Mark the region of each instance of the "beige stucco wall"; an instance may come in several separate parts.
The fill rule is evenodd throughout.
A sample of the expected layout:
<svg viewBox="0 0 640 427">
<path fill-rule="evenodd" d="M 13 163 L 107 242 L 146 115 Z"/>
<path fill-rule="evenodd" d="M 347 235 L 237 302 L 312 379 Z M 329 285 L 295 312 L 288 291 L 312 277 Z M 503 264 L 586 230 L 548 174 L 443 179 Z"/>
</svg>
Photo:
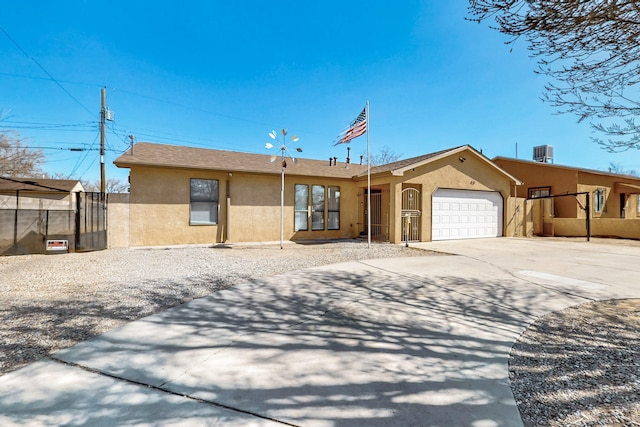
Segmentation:
<svg viewBox="0 0 640 427">
<path fill-rule="evenodd" d="M 578 190 L 578 171 L 570 169 L 561 169 L 543 163 L 525 162 L 514 160 L 498 158 L 494 160 L 498 165 L 517 178 L 521 180 L 524 184 L 517 186 L 517 196 L 523 198 L 527 198 L 529 193 L 529 189 L 544 187 L 550 187 L 551 194 L 575 193 L 582 190 Z M 574 198 L 567 197 L 554 199 L 554 212 L 557 217 L 568 218 L 576 218 L 579 214 L 578 206 Z"/>
<path fill-rule="evenodd" d="M 389 240 L 394 243 L 402 243 L 402 233 L 401 216 L 402 204 L 401 193 L 402 189 L 411 186 L 421 188 L 421 197 L 422 213 L 420 219 L 421 241 L 431 241 L 431 199 L 434 192 L 438 189 L 453 189 L 487 191 L 499 191 L 504 201 L 503 218 L 503 236 L 511 236 L 515 234 L 515 223 L 507 220 L 513 215 L 513 207 L 510 202 L 511 194 L 515 192 L 509 178 L 470 150 L 464 150 L 455 154 L 426 164 L 405 172 L 403 176 L 393 176 L 389 174 L 373 178 L 371 187 L 390 183 L 390 204 L 389 208 L 391 221 L 390 225 Z M 459 157 L 464 157 L 465 161 L 461 162 Z"/>
<path fill-rule="evenodd" d="M 615 191 L 615 183 L 623 181 L 620 177 L 599 175 L 581 172 L 579 176 L 578 192 L 588 191 L 591 196 L 591 208 L 592 218 L 612 218 L 621 219 L 621 206 L 620 193 Z M 625 218 L 637 218 L 637 199 L 638 195 L 630 195 L 627 199 L 625 205 Z M 600 213 L 595 211 L 594 194 L 597 189 L 605 189 L 605 202 L 604 211 Z M 581 209 L 577 218 L 586 218 L 586 213 Z"/>
<path fill-rule="evenodd" d="M 107 195 L 107 244 L 109 248 L 121 248 L 130 246 L 130 231 L 129 227 L 130 223 L 130 202 L 130 193 L 111 193 Z"/>
<path fill-rule="evenodd" d="M 130 246 L 185 244 L 205 244 L 223 242 L 253 242 L 280 241 L 280 198 L 281 176 L 245 173 L 141 167 L 136 167 L 131 170 L 131 189 L 129 219 Z M 343 238 L 356 237 L 358 209 L 357 186 L 350 180 L 315 178 L 285 175 L 284 224 L 284 240 Z M 306 231 L 294 232 L 294 184 L 307 184 L 311 193 L 311 185 L 339 186 L 341 190 L 340 230 Z M 192 178 L 217 179 L 219 190 L 219 220 L 217 225 L 189 225 L 190 182 Z"/>
<path fill-rule="evenodd" d="M 594 237 L 614 237 L 634 239 L 640 239 L 640 219 L 627 219 L 602 218 L 591 220 L 591 235 Z M 574 219 L 556 218 L 553 220 L 554 228 L 554 235 L 565 237 L 581 237 L 586 236 L 586 224 L 585 219 Z"/>
<path fill-rule="evenodd" d="M 640 195 L 631 195 L 628 199 L 626 204 L 625 211 L 625 217 L 632 219 L 640 219 Z"/>
<path fill-rule="evenodd" d="M 131 190 L 130 197 L 130 220 L 129 225 L 131 246 L 165 245 L 180 244 L 204 244 L 217 242 L 222 228 L 218 225 L 210 226 L 189 226 L 190 178 L 218 179 L 220 195 L 225 194 L 225 175 L 208 171 L 192 171 L 176 169 L 145 167 L 139 167 L 131 170 L 130 177 Z"/>
</svg>

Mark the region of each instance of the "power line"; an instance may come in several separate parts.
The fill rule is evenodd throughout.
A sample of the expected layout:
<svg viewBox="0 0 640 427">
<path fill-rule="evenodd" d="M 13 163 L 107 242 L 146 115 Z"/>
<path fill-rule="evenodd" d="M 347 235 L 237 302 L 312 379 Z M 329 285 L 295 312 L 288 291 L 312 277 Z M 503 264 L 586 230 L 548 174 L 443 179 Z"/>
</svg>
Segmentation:
<svg viewBox="0 0 640 427">
<path fill-rule="evenodd" d="M 92 121 L 70 124 L 57 123 L 37 122 L 3 120 L 0 128 L 11 129 L 33 129 L 50 130 L 73 131 L 83 131 L 95 129 L 97 127 L 97 123 Z M 77 128 L 86 128 L 84 129 L 75 129 Z"/>
<path fill-rule="evenodd" d="M 0 72 L 0 75 L 4 76 L 20 78 L 35 80 L 49 81 L 51 79 L 37 76 L 30 76 L 12 73 Z M 93 83 L 81 82 L 65 80 L 58 80 L 59 82 L 67 84 L 76 85 L 95 87 L 102 87 L 105 85 L 101 85 Z"/>
<path fill-rule="evenodd" d="M 99 153 L 97 157 L 92 160 L 89 165 L 85 170 L 84 172 L 80 174 L 78 179 L 82 179 L 83 176 L 93 167 L 94 167 L 94 162 L 95 164 L 96 160 L 99 160 Z"/>
<path fill-rule="evenodd" d="M 113 88 L 109 88 L 115 93 L 120 92 L 131 95 L 150 100 L 191 110 L 198 111 L 208 114 L 214 115 L 228 119 L 270 127 L 273 125 L 248 119 L 244 117 L 237 117 L 196 107 L 194 107 L 150 96 L 144 95 L 129 91 Z"/>
<path fill-rule="evenodd" d="M 82 158 L 77 159 L 77 160 L 72 170 L 69 174 L 69 177 L 73 175 L 84 161 L 87 158 L 89 151 L 87 150 Z M 94 139 L 90 146 L 91 149 L 94 145 L 98 137 L 98 134 L 96 134 Z"/>
<path fill-rule="evenodd" d="M 0 27 L 0 31 L 2 31 L 5 35 L 23 54 L 34 62 L 49 78 L 53 82 L 61 89 L 72 99 L 80 106 L 85 110 L 91 115 L 94 116 L 95 114 L 85 106 L 74 96 L 65 88 L 63 87 L 61 83 L 52 76 L 38 61 L 27 53 L 9 34 L 3 27 Z"/>
<path fill-rule="evenodd" d="M 54 147 L 34 146 L 32 147 L 26 147 L 29 149 L 55 150 L 64 150 L 74 152 L 95 151 L 99 151 L 99 148 L 72 148 Z M 114 148 L 109 148 L 104 150 L 114 152 L 119 152 L 122 150 L 117 150 Z"/>
</svg>

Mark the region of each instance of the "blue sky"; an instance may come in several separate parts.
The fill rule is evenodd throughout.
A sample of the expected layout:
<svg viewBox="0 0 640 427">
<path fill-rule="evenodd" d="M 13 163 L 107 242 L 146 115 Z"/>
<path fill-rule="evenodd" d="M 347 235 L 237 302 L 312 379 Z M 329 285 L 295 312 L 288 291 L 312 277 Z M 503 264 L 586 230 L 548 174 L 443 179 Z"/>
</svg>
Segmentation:
<svg viewBox="0 0 640 427">
<path fill-rule="evenodd" d="M 535 61 L 528 57 L 525 43 L 516 44 L 512 53 L 503 36 L 486 26 L 465 21 L 467 1 L 339 1 L 307 2 L 276 0 L 268 1 L 114 1 L 106 2 L 68 1 L 13 2 L 3 7 L 0 26 L 22 49 L 0 31 L 0 107 L 4 116 L 0 130 L 17 130 L 30 146 L 45 147 L 46 171 L 94 181 L 99 177 L 98 128 L 101 86 L 107 89 L 107 106 L 116 116 L 107 126 L 107 177 L 126 179 L 128 171 L 115 168 L 112 161 L 128 147 L 130 133 L 138 140 L 267 154 L 268 131 L 284 128 L 299 136 L 304 158 L 346 157 L 346 145 L 332 146 L 337 134 L 370 102 L 370 135 L 372 155 L 385 146 L 405 158 L 469 143 L 489 156 L 516 156 L 530 160 L 534 145 L 554 145 L 555 163 L 606 170 L 611 162 L 640 171 L 640 153 L 609 154 L 589 140 L 593 134 L 587 122 L 578 124 L 575 115 L 556 115 L 554 109 L 540 100 L 546 78 L 534 75 Z M 366 136 L 352 141 L 352 158 L 366 151 Z M 91 148 L 83 153 L 68 148 Z M 57 80 L 53 82 L 37 64 Z"/>
</svg>

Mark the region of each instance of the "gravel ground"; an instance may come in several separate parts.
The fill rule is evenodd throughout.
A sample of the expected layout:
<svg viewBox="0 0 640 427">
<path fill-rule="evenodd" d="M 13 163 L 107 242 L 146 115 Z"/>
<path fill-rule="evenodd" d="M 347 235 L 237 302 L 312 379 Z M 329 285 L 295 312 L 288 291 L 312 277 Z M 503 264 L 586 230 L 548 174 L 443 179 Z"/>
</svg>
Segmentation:
<svg viewBox="0 0 640 427">
<path fill-rule="evenodd" d="M 428 256 L 434 253 L 392 244 L 373 244 L 369 250 L 363 242 L 346 241 L 323 244 L 287 244 L 282 250 L 276 245 L 153 248 L 149 249 L 124 249 L 85 253 L 0 257 L 0 375 L 17 369 L 60 349 L 65 348 L 131 321 L 236 284 L 309 267 L 354 260 L 406 256 Z M 599 425 L 640 426 L 640 299 L 591 303 L 553 313 L 536 320 L 513 346 L 509 366 L 512 389 L 525 426 L 594 426 Z"/>
<path fill-rule="evenodd" d="M 282 249 L 277 245 L 269 245 L 153 248 L 145 249 L 113 249 L 95 252 L 46 255 L 27 255 L 0 258 L 0 375 L 17 369 L 44 356 L 120 326 L 127 322 L 243 282 L 310 267 L 355 260 L 392 257 L 431 255 L 427 251 L 390 244 L 372 244 L 370 249 L 362 241 L 343 241 L 323 244 L 288 244 Z"/>
<path fill-rule="evenodd" d="M 591 302 L 549 314 L 538 319 L 524 332 L 512 348 L 509 364 L 511 386 L 524 423 L 529 426 L 640 426 L 640 299 Z"/>
</svg>

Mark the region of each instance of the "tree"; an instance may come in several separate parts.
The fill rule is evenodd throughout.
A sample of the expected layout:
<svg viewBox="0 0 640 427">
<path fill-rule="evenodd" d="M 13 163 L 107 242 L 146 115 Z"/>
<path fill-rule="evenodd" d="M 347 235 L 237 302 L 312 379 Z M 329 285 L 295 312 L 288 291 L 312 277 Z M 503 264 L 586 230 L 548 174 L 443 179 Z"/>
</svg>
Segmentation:
<svg viewBox="0 0 640 427">
<path fill-rule="evenodd" d="M 124 193 L 129 191 L 129 185 L 121 180 L 116 178 L 109 178 L 106 180 L 105 187 L 106 193 Z M 100 192 L 100 181 L 98 180 L 92 182 L 85 180 L 81 180 L 84 189 L 88 192 Z"/>
<path fill-rule="evenodd" d="M 632 169 L 625 169 L 623 165 L 620 163 L 613 162 L 609 162 L 608 172 L 616 174 L 635 176 L 639 176 L 636 170 Z"/>
<path fill-rule="evenodd" d="M 371 156 L 371 166 L 377 166 L 382 165 L 394 162 L 398 160 L 401 156 L 401 154 L 397 154 L 391 150 L 388 146 L 382 146 L 376 153 Z M 366 152 L 365 155 L 366 158 Z"/>
<path fill-rule="evenodd" d="M 640 125 L 636 125 L 634 118 L 640 114 L 640 99 L 638 91 L 640 80 L 640 3 L 634 0 L 469 0 L 470 20 L 480 22 L 493 19 L 497 25 L 496 29 L 510 37 L 508 44 L 513 44 L 520 39 L 526 40 L 531 57 L 536 58 L 538 62 L 537 73 L 548 75 L 554 82 L 546 84 L 543 99 L 563 113 L 572 113 L 578 115 L 580 121 L 589 120 L 594 129 L 609 137 L 606 141 L 594 138 L 602 147 L 612 152 L 624 151 L 632 148 L 640 149 Z M 607 124 L 593 122 L 606 119 Z"/>
<path fill-rule="evenodd" d="M 40 167 L 44 159 L 43 154 L 41 150 L 32 149 L 25 145 L 18 136 L 14 136 L 8 133 L 2 132 L 0 135 L 0 176 L 13 177 L 31 177 L 41 173 Z"/>
</svg>

